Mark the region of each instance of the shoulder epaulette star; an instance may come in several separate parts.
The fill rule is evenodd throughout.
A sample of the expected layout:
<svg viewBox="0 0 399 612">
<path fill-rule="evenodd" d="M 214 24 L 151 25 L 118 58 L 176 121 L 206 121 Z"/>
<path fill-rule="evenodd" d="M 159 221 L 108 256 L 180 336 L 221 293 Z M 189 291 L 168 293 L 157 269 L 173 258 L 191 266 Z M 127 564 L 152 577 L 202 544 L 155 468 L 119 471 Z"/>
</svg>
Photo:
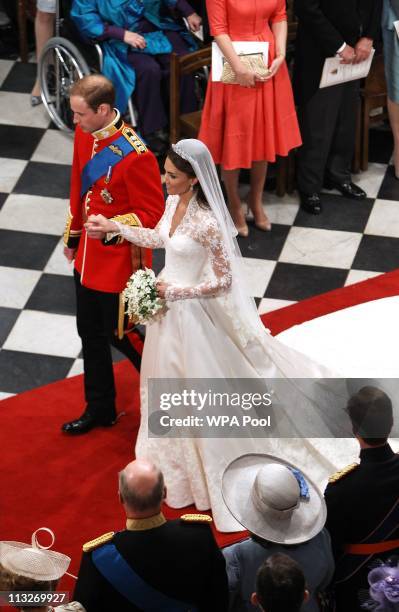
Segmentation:
<svg viewBox="0 0 399 612">
<path fill-rule="evenodd" d="M 125 126 L 122 130 L 123 135 L 133 147 L 139 155 L 148 151 L 147 147 L 143 141 L 139 137 L 133 129 L 127 126 Z"/>
<path fill-rule="evenodd" d="M 330 484 L 334 483 L 338 481 L 359 467 L 359 463 L 353 463 L 336 472 L 329 477 L 328 481 Z"/>
<path fill-rule="evenodd" d="M 116 532 L 112 531 L 104 534 L 84 544 L 83 545 L 83 552 L 89 552 L 110 541 L 113 537 L 115 533 Z"/>
<path fill-rule="evenodd" d="M 183 522 L 190 523 L 211 523 L 213 519 L 208 515 L 204 514 L 185 514 L 180 517 Z"/>
</svg>

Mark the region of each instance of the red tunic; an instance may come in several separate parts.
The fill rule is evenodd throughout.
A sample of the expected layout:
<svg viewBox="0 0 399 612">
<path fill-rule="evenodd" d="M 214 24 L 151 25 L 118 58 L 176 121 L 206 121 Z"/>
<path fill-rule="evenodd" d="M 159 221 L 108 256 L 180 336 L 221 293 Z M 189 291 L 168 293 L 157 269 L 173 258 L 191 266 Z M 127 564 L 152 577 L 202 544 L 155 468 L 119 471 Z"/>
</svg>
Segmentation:
<svg viewBox="0 0 399 612">
<path fill-rule="evenodd" d="M 275 161 L 276 155 L 286 156 L 291 149 L 302 144 L 298 125 L 290 80 L 286 64 L 284 62 L 275 77 L 266 83 L 257 82 L 255 88 L 248 88 L 209 81 L 199 137 L 209 147 L 215 163 L 222 165 L 225 169 L 250 168 L 253 161 Z M 269 66 L 275 57 L 275 43 L 273 33 L 270 27 L 273 23 L 286 20 L 286 0 L 207 0 L 207 8 L 212 36 L 228 34 L 233 41 L 269 41 Z"/>
<path fill-rule="evenodd" d="M 164 200 L 158 165 L 154 156 L 130 129 L 134 136 L 133 140 L 136 144 L 136 149 L 114 166 L 108 183 L 105 175 L 97 181 L 81 199 L 81 170 L 93 156 L 122 135 L 122 130 L 128 128 L 121 120 L 117 124 L 118 129 L 111 125 L 110 136 L 101 138 L 101 134 L 97 133 L 98 139 L 76 127 L 71 183 L 70 212 L 64 236 L 65 245 L 71 247 L 78 245 L 75 263 L 76 270 L 80 273 L 82 286 L 99 291 L 117 293 L 123 290 L 129 277 L 138 266 L 139 259 L 138 248 L 125 241 L 121 241 L 117 244 L 104 245 L 101 240 L 88 238 L 83 225 L 90 214 L 101 214 L 108 218 L 118 217 L 118 221 L 132 225 L 140 225 L 151 228 L 155 226 L 164 212 Z M 105 188 L 111 196 L 113 202 L 107 203 L 100 193 Z M 146 258 L 146 264 L 150 265 L 150 259 Z"/>
</svg>

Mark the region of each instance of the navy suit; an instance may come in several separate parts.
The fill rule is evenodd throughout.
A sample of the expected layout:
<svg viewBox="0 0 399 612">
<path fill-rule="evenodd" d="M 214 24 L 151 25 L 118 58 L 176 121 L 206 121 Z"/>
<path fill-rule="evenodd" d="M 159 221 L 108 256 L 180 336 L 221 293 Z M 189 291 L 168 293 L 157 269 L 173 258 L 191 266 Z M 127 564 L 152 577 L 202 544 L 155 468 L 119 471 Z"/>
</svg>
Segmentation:
<svg viewBox="0 0 399 612">
<path fill-rule="evenodd" d="M 382 0 L 294 0 L 295 12 L 299 20 L 296 43 L 294 75 L 294 91 L 299 111 L 299 117 L 303 143 L 298 156 L 298 187 L 300 191 L 309 194 L 321 191 L 325 177 L 339 183 L 351 181 L 350 168 L 354 150 L 359 81 L 354 81 L 322 89 L 319 86 L 325 58 L 334 56 L 344 43 L 354 47 L 361 37 L 375 39 L 379 37 L 381 20 Z"/>
</svg>

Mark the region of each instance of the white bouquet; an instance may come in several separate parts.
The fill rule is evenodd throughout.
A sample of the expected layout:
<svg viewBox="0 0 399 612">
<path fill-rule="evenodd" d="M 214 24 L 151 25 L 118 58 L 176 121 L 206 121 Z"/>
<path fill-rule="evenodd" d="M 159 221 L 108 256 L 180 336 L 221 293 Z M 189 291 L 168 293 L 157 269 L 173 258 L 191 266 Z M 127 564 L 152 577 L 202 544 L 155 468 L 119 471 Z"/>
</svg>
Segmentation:
<svg viewBox="0 0 399 612">
<path fill-rule="evenodd" d="M 164 312 L 165 301 L 159 298 L 156 287 L 156 278 L 153 270 L 147 268 L 137 270 L 129 279 L 122 295 L 126 305 L 126 313 L 135 323 L 144 324 L 149 322 L 154 319 L 162 308 Z"/>
</svg>

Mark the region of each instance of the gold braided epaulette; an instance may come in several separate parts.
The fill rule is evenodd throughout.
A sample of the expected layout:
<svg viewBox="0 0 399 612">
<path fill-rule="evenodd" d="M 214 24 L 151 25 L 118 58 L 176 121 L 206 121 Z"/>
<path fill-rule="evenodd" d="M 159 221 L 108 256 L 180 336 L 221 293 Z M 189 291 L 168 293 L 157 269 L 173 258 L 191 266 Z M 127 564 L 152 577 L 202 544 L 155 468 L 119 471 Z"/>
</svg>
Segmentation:
<svg viewBox="0 0 399 612">
<path fill-rule="evenodd" d="M 85 552 L 89 552 L 110 541 L 113 537 L 115 533 L 116 532 L 112 531 L 104 534 L 84 544 L 82 548 L 84 553 Z"/>
<path fill-rule="evenodd" d="M 148 151 L 147 147 L 143 141 L 139 137 L 133 129 L 127 126 L 125 126 L 122 130 L 123 135 L 128 141 L 139 155 Z"/>
<path fill-rule="evenodd" d="M 116 215 L 108 220 L 113 221 L 115 221 L 121 223 L 125 225 L 137 227 L 141 227 L 141 223 L 139 219 L 136 214 L 132 213 L 126 213 L 128 214 Z"/>
<path fill-rule="evenodd" d="M 336 472 L 329 477 L 328 481 L 330 484 L 334 483 L 338 481 L 359 467 L 359 463 L 353 463 Z"/>
<path fill-rule="evenodd" d="M 185 514 L 180 517 L 183 522 L 192 523 L 211 523 L 213 519 L 208 515 L 204 514 L 197 514 L 193 513 L 195 514 Z"/>
</svg>

